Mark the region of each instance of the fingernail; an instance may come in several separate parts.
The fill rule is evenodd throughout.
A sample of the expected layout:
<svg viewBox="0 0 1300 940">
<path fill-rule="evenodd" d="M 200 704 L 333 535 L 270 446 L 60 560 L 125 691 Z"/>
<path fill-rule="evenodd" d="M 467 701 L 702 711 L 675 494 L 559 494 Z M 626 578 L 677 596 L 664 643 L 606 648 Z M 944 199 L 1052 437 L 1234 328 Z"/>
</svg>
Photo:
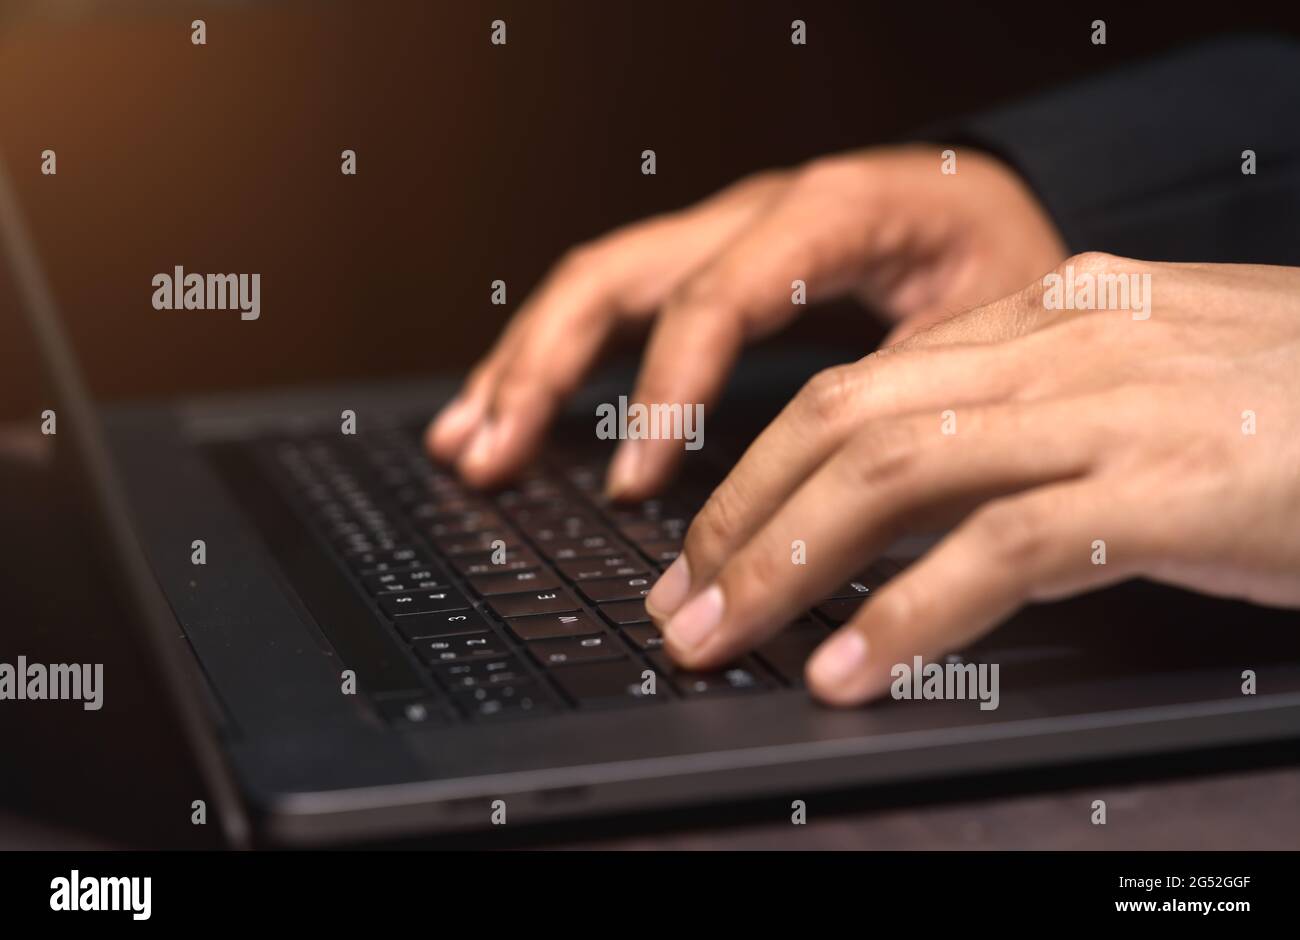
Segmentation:
<svg viewBox="0 0 1300 940">
<path fill-rule="evenodd" d="M 721 588 L 717 585 L 712 585 L 688 603 L 670 620 L 665 629 L 666 638 L 674 645 L 684 650 L 694 649 L 703 643 L 720 622 L 724 607 L 724 598 Z"/>
<path fill-rule="evenodd" d="M 464 459 L 467 465 L 480 466 L 488 463 L 494 449 L 497 429 L 495 423 L 489 421 L 480 428 L 473 438 L 465 454 Z"/>
<path fill-rule="evenodd" d="M 855 629 L 846 629 L 836 634 L 816 652 L 809 666 L 809 677 L 814 684 L 823 688 L 837 687 L 861 670 L 867 660 L 868 644 L 862 633 Z"/>
<path fill-rule="evenodd" d="M 656 618 L 661 620 L 674 614 L 686 598 L 690 584 L 689 568 L 685 554 L 680 554 L 665 571 L 653 587 L 645 600 L 646 607 Z"/>
<path fill-rule="evenodd" d="M 460 434 L 475 420 L 477 411 L 470 400 L 458 396 L 446 405 L 434 419 L 433 434 L 435 439 L 440 443 Z"/>
<path fill-rule="evenodd" d="M 641 441 L 637 439 L 630 439 L 622 441 L 618 448 L 608 470 L 606 485 L 606 494 L 611 497 L 618 497 L 632 489 L 637 481 L 641 452 Z"/>
<path fill-rule="evenodd" d="M 443 424 L 448 422 L 456 412 L 463 408 L 465 404 L 465 399 L 463 395 L 458 394 L 446 402 L 438 411 L 435 422 L 439 424 Z"/>
</svg>

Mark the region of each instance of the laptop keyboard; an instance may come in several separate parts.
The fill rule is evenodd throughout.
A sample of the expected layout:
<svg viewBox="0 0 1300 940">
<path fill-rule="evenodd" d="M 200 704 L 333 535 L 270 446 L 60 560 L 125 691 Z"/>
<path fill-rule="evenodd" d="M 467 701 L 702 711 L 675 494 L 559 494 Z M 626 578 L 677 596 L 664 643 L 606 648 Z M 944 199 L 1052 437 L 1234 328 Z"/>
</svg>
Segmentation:
<svg viewBox="0 0 1300 940">
<path fill-rule="evenodd" d="M 374 630 L 394 646 L 384 656 L 409 661 L 378 689 L 368 687 L 365 662 L 357 668 L 358 684 L 386 719 L 400 725 L 430 725 L 547 715 L 574 709 L 645 707 L 722 695 L 758 695 L 801 686 L 804 661 L 832 629 L 850 617 L 867 595 L 900 569 L 892 560 L 879 562 L 758 649 L 713 673 L 682 670 L 663 652 L 661 635 L 645 612 L 643 597 L 679 552 L 691 517 L 707 496 L 707 486 L 685 483 L 666 497 L 631 505 L 611 505 L 601 492 L 605 462 L 554 455 L 509 488 L 485 494 L 471 490 L 424 455 L 416 432 L 396 428 L 368 435 L 329 435 L 257 442 L 252 455 L 368 607 L 374 624 L 347 622 L 346 630 Z M 375 637 L 343 637 L 371 644 Z"/>
</svg>

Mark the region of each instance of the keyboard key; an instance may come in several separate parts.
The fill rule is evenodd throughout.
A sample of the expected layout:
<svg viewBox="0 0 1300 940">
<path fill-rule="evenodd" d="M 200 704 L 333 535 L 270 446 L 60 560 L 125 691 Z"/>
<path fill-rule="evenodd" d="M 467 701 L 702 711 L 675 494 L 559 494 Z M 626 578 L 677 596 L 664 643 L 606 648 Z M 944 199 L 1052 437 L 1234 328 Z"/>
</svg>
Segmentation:
<svg viewBox="0 0 1300 940">
<path fill-rule="evenodd" d="M 506 551 L 503 556 L 491 551 L 470 553 L 452 558 L 450 562 L 462 577 L 507 573 L 515 571 L 528 570 L 541 567 L 541 560 L 531 551 L 524 549 L 518 549 L 513 551 Z M 499 564 L 493 559 L 501 559 Z"/>
<path fill-rule="evenodd" d="M 470 633 L 481 633 L 490 630 L 489 622 L 479 613 L 472 609 L 432 614 L 403 616 L 395 618 L 394 623 L 401 634 L 408 640 L 413 640 L 428 637 L 439 637 Z"/>
<path fill-rule="evenodd" d="M 865 597 L 856 597 L 831 600 L 816 606 L 815 611 L 833 625 L 838 626 L 843 624 L 853 617 L 864 602 Z"/>
<path fill-rule="evenodd" d="M 453 690 L 478 687 L 482 685 L 507 684 L 527 679 L 530 675 L 514 655 L 495 659 L 473 659 L 433 664 L 433 674 L 444 684 Z"/>
<path fill-rule="evenodd" d="M 521 640 L 528 641 L 562 637 L 581 636 L 603 633 L 604 627 L 597 621 L 581 610 L 572 612 L 510 618 L 506 622 L 512 632 Z"/>
<path fill-rule="evenodd" d="M 632 600 L 630 601 L 620 601 L 600 604 L 597 608 L 603 616 L 613 624 L 622 625 L 651 622 L 642 600 Z"/>
<path fill-rule="evenodd" d="M 482 685 L 456 692 L 453 697 L 457 704 L 472 717 L 486 719 L 500 716 L 538 714 L 549 711 L 550 696 L 537 683 L 527 680 L 493 685 Z"/>
<path fill-rule="evenodd" d="M 674 677 L 673 682 L 678 691 L 688 698 L 700 697 L 724 693 L 760 691 L 767 686 L 767 682 L 756 673 L 740 666 L 734 666 L 712 673 L 684 673 Z"/>
<path fill-rule="evenodd" d="M 519 511 L 529 507 L 544 506 L 563 497 L 563 493 L 556 484 L 541 478 L 536 478 L 516 486 L 501 490 L 496 495 L 496 504 L 506 510 Z"/>
<path fill-rule="evenodd" d="M 548 667 L 562 666 L 567 664 L 626 658 L 628 649 L 616 638 L 607 634 L 594 636 L 542 640 L 529 643 L 529 649 L 542 664 Z"/>
<path fill-rule="evenodd" d="M 651 560 L 659 564 L 669 564 L 680 555 L 682 548 L 681 540 L 661 540 L 640 543 L 639 547 Z"/>
<path fill-rule="evenodd" d="M 610 662 L 572 665 L 554 670 L 551 675 L 567 695 L 580 706 L 597 707 L 655 702 L 670 699 L 672 694 L 663 687 L 662 679 L 641 662 L 626 659 Z M 654 678 L 654 694 L 646 694 L 646 672 Z"/>
<path fill-rule="evenodd" d="M 557 491 L 547 494 L 542 492 L 532 495 L 503 491 L 495 495 L 495 507 L 517 525 L 524 525 L 546 515 L 569 510 L 578 511 L 581 507 L 577 504 L 569 501 L 564 494 Z"/>
<path fill-rule="evenodd" d="M 649 520 L 653 521 L 659 519 L 663 513 L 663 504 L 661 500 L 653 499 L 634 504 L 614 506 L 605 514 L 620 526 L 625 524 Z"/>
<path fill-rule="evenodd" d="M 369 532 L 359 522 L 351 521 L 340 521 L 326 526 L 326 536 L 332 540 L 342 542 L 355 535 L 367 534 Z"/>
<path fill-rule="evenodd" d="M 622 633 L 634 642 L 637 647 L 644 651 L 656 651 L 663 648 L 663 637 L 657 627 L 652 624 L 632 624 L 622 628 Z"/>
<path fill-rule="evenodd" d="M 435 591 L 413 592 L 402 592 L 390 594 L 381 594 L 377 598 L 381 607 L 390 617 L 402 615 L 432 613 L 450 610 L 466 609 L 471 606 L 467 598 L 460 592 L 451 588 L 443 588 Z"/>
<path fill-rule="evenodd" d="M 741 692 L 754 692 L 771 686 L 752 657 L 747 656 L 717 671 L 699 672 L 681 669 L 667 654 L 662 652 L 649 654 L 649 658 L 657 670 L 669 676 L 675 688 L 687 698 Z"/>
<path fill-rule="evenodd" d="M 646 541 L 658 541 L 672 536 L 667 536 L 660 523 L 653 521 L 639 521 L 624 524 L 619 527 L 620 534 L 625 538 L 633 542 Z"/>
<path fill-rule="evenodd" d="M 579 539 L 564 539 L 551 541 L 541 546 L 543 553 L 553 561 L 561 561 L 626 553 L 627 549 L 621 542 L 606 533 L 597 535 L 589 535 Z"/>
<path fill-rule="evenodd" d="M 847 584 L 841 585 L 835 591 L 827 596 L 832 598 L 853 597 L 863 597 L 880 588 L 892 577 L 902 570 L 902 566 L 892 558 L 881 558 Z"/>
<path fill-rule="evenodd" d="M 363 535 L 357 535 L 335 540 L 336 545 L 347 554 L 361 553 L 380 554 L 404 547 L 405 543 L 389 538 L 373 538 Z"/>
<path fill-rule="evenodd" d="M 405 547 L 389 551 L 365 551 L 345 552 L 345 559 L 352 568 L 365 575 L 404 569 L 416 564 L 427 564 L 432 560 L 426 552 L 415 548 Z"/>
<path fill-rule="evenodd" d="M 535 542 L 539 543 L 543 551 L 551 543 L 600 537 L 612 539 L 612 533 L 607 529 L 594 522 L 580 523 L 575 519 L 572 523 L 558 527 L 545 527 L 531 528 L 525 527 L 524 532 Z"/>
<path fill-rule="evenodd" d="M 477 496 L 458 495 L 436 495 L 426 488 L 417 490 L 418 496 L 404 501 L 413 517 L 431 523 L 445 522 L 450 515 L 477 512 L 492 511 L 487 501 Z M 404 490 L 398 497 L 401 501 L 408 491 Z"/>
<path fill-rule="evenodd" d="M 496 595 L 516 593 L 529 590 L 542 591 L 558 588 L 560 584 L 558 577 L 552 572 L 545 570 L 531 570 L 518 572 L 484 575 L 469 578 L 470 584 L 479 595 L 486 597 Z"/>
<path fill-rule="evenodd" d="M 476 534 L 486 530 L 501 531 L 503 524 L 501 517 L 496 512 L 470 511 L 469 512 L 437 513 L 430 517 L 426 530 L 430 536 L 437 538 L 444 537 Z"/>
<path fill-rule="evenodd" d="M 418 444 L 419 430 L 403 427 L 368 433 L 364 441 L 339 443 L 332 434 L 293 445 L 283 467 L 300 492 L 313 490 L 313 528 L 345 558 L 403 636 L 450 698 L 429 698 L 440 721 L 455 721 L 457 711 L 478 719 L 551 710 L 564 704 L 540 674 L 537 662 L 566 697 L 587 706 L 657 701 L 775 687 L 785 668 L 798 673 L 808 649 L 829 633 L 817 613 L 812 635 L 793 631 L 768 645 L 772 660 L 748 657 L 717 673 L 698 674 L 675 670 L 662 651 L 662 637 L 644 609 L 644 598 L 662 569 L 679 556 L 688 522 L 708 492 L 677 488 L 672 496 L 632 505 L 613 503 L 602 495 L 606 460 L 578 461 L 563 453 L 558 473 L 534 469 L 508 490 L 479 495 L 460 483 L 452 473 L 430 465 Z M 822 602 L 832 614 L 841 600 L 856 605 L 861 593 L 850 583 L 853 594 L 838 590 Z M 658 695 L 643 693 L 644 673 L 654 668 Z M 461 591 L 450 585 L 450 570 L 468 583 Z M 405 721 L 398 705 L 385 705 L 395 721 Z M 424 537 L 434 542 L 440 562 L 426 550 Z M 500 634 L 493 617 L 503 620 L 511 633 Z M 505 544 L 504 558 L 493 547 L 496 539 Z M 418 702 L 423 694 L 411 689 L 409 701 Z M 858 578 L 870 593 L 878 584 Z M 478 611 L 469 598 L 483 596 Z M 650 667 L 634 651 L 658 663 Z"/>
<path fill-rule="evenodd" d="M 872 567 L 872 572 L 882 583 L 902 572 L 907 565 L 907 560 L 888 556 L 884 556 L 876 560 Z"/>
<path fill-rule="evenodd" d="M 429 591 L 445 586 L 434 571 L 426 567 L 416 567 L 404 572 L 388 572 L 364 577 L 363 582 L 370 593 L 376 595 L 389 592 L 408 592 Z"/>
<path fill-rule="evenodd" d="M 566 612 L 580 610 L 581 606 L 573 595 L 566 588 L 547 591 L 494 596 L 488 600 L 488 604 L 495 615 L 503 619 L 549 613 Z"/>
<path fill-rule="evenodd" d="M 865 597 L 885 584 L 900 569 L 897 564 L 887 559 L 881 559 L 856 578 L 841 586 L 827 597 L 834 599 L 861 597 Z"/>
<path fill-rule="evenodd" d="M 467 659 L 501 657 L 507 653 L 507 649 L 502 641 L 491 632 L 465 635 L 416 640 L 412 645 L 416 652 L 426 663 L 433 664 L 456 662 Z"/>
<path fill-rule="evenodd" d="M 577 537 L 587 528 L 599 526 L 598 520 L 588 512 L 564 501 L 555 501 L 542 507 L 529 507 L 513 512 L 512 517 L 522 530 L 530 534 L 540 530 L 564 530 L 572 532 L 571 537 Z"/>
<path fill-rule="evenodd" d="M 623 554 L 615 554 L 610 556 L 557 562 L 557 566 L 562 574 L 571 580 L 577 581 L 618 576 L 645 575 L 649 569 L 639 558 Z"/>
<path fill-rule="evenodd" d="M 435 538 L 434 541 L 443 552 L 449 556 L 488 551 L 501 547 L 493 542 L 501 542 L 507 554 L 522 547 L 522 543 L 511 533 L 502 530 L 481 532 L 476 534 Z"/>
<path fill-rule="evenodd" d="M 569 466 L 565 472 L 571 484 L 579 490 L 593 496 L 601 491 L 603 484 L 603 468 L 596 464 Z"/>
<path fill-rule="evenodd" d="M 781 678 L 792 685 L 799 686 L 804 684 L 804 671 L 807 660 L 819 645 L 830 635 L 822 628 L 806 629 L 787 630 L 758 647 L 756 651 L 759 658 Z"/>
<path fill-rule="evenodd" d="M 449 720 L 442 705 L 437 700 L 429 698 L 415 698 L 380 701 L 377 706 L 381 714 L 390 723 L 401 725 L 435 726 L 448 724 Z"/>
<path fill-rule="evenodd" d="M 593 603 L 639 599 L 648 594 L 656 576 L 635 576 L 630 578 L 597 579 L 581 582 L 579 588 L 585 597 Z"/>
<path fill-rule="evenodd" d="M 848 582 L 835 590 L 828 596 L 832 599 L 839 599 L 861 597 L 866 597 L 874 587 L 865 578 Z"/>
</svg>

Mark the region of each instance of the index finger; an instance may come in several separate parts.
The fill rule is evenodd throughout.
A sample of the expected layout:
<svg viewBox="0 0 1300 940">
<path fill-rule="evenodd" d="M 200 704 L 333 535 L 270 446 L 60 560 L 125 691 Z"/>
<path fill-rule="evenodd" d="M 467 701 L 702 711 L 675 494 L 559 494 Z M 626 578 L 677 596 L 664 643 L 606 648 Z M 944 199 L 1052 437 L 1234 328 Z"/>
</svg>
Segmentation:
<svg viewBox="0 0 1300 940">
<path fill-rule="evenodd" d="M 690 268 L 743 225 L 782 183 L 780 174 L 767 174 L 744 181 L 689 210 L 643 222 L 570 254 L 518 316 L 485 370 L 485 376 L 466 406 L 448 410 L 433 433 L 433 441 L 441 459 L 456 460 L 463 475 L 477 485 L 493 485 L 513 473 L 532 455 L 553 414 L 586 374 L 610 335 L 622 324 L 651 315 L 663 297 Z M 442 447 L 443 422 L 474 427 L 473 434 Z"/>
</svg>

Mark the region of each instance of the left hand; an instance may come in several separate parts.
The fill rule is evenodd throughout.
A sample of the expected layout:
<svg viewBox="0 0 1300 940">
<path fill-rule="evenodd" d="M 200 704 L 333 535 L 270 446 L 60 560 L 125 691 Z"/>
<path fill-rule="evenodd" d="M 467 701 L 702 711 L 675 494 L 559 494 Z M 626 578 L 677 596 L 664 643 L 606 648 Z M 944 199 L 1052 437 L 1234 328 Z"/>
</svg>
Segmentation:
<svg viewBox="0 0 1300 940">
<path fill-rule="evenodd" d="M 664 629 L 667 651 L 691 669 L 715 667 L 767 638 L 858 572 L 901 534 L 950 531 L 930 552 L 878 591 L 808 662 L 810 690 L 829 703 L 854 704 L 887 691 L 893 664 L 937 657 L 966 645 L 1027 602 L 1050 600 L 1138 576 L 1216 594 L 1288 607 L 1300 602 L 1300 269 L 1263 266 L 1151 263 L 1091 253 L 1068 259 L 1056 272 L 1079 276 L 1149 275 L 1153 301 L 1147 311 L 1048 309 L 1044 283 L 947 320 L 897 345 L 815 377 L 754 443 L 693 521 L 681 556 L 648 595 L 647 608 Z M 793 541 L 806 543 L 806 565 L 792 564 Z M 1097 543 L 1104 542 L 1105 564 L 1097 564 Z"/>
</svg>

